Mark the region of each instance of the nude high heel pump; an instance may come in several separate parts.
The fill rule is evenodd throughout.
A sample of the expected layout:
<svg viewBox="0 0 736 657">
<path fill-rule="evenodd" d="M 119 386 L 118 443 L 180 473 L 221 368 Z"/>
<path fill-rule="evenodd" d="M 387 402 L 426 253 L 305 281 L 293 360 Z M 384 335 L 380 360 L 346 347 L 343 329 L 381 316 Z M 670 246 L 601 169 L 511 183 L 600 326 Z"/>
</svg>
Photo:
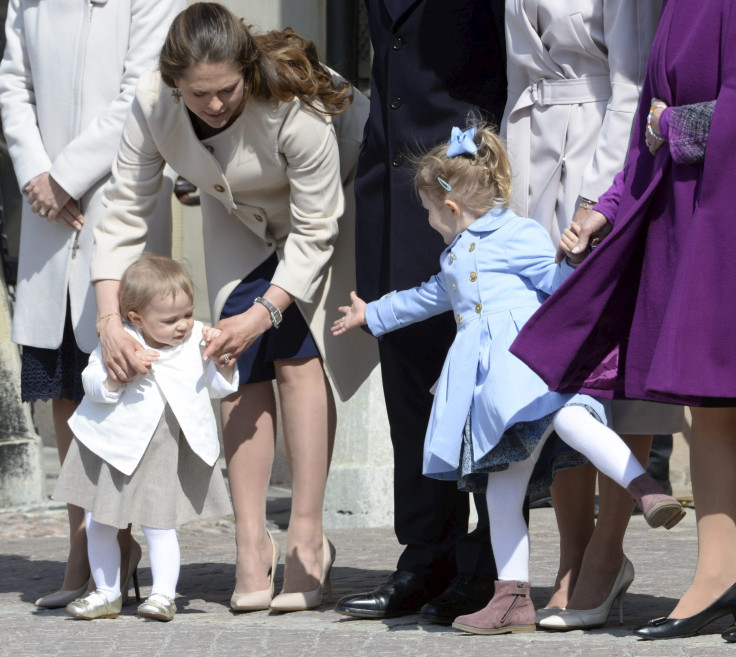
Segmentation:
<svg viewBox="0 0 736 657">
<path fill-rule="evenodd" d="M 75 600 L 85 595 L 89 591 L 90 583 L 94 588 L 94 584 L 90 578 L 82 587 L 76 590 L 72 590 L 62 589 L 46 595 L 36 600 L 35 605 L 39 607 L 51 609 L 63 608 Z"/>
<path fill-rule="evenodd" d="M 323 559 L 322 576 L 319 585 L 315 589 L 305 592 L 281 593 L 272 600 L 270 606 L 271 610 L 284 612 L 305 610 L 317 608 L 322 604 L 324 596 L 325 585 L 330 592 L 330 571 L 335 559 L 336 553 L 334 545 L 323 535 Z"/>
<path fill-rule="evenodd" d="M 624 554 L 622 564 L 609 595 L 605 601 L 598 607 L 586 610 L 565 609 L 556 614 L 540 619 L 537 624 L 544 629 L 563 631 L 582 629 L 590 629 L 600 627 L 606 624 L 614 602 L 618 600 L 619 623 L 623 625 L 623 599 L 634 578 L 634 567 Z"/>
<path fill-rule="evenodd" d="M 267 529 L 266 532 L 272 544 L 272 561 L 271 568 L 268 574 L 269 584 L 269 588 L 257 591 L 245 593 L 240 593 L 234 592 L 231 598 L 230 605 L 234 611 L 252 611 L 268 609 L 274 596 L 274 582 L 275 574 L 281 551 L 279 545 Z"/>
</svg>

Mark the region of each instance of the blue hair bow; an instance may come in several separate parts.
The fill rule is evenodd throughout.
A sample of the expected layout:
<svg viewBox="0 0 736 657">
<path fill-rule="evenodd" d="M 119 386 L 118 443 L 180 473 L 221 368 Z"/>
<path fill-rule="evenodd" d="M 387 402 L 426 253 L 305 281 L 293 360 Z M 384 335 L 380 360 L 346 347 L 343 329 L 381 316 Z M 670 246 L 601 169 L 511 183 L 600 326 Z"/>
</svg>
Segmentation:
<svg viewBox="0 0 736 657">
<path fill-rule="evenodd" d="M 447 157 L 453 157 L 464 154 L 475 155 L 478 150 L 474 140 L 476 129 L 472 127 L 465 131 L 461 131 L 458 127 L 453 127 L 452 129 L 450 142 L 446 153 Z"/>
</svg>

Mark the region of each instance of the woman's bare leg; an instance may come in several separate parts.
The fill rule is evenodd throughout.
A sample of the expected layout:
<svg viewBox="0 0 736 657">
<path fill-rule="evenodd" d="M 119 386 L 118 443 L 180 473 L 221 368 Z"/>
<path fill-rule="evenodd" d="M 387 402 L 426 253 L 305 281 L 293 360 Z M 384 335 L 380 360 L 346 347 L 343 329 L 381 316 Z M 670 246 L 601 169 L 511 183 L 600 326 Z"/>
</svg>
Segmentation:
<svg viewBox="0 0 736 657">
<path fill-rule="evenodd" d="M 591 609 L 597 607 L 605 601 L 611 590 L 621 565 L 623 556 L 623 541 L 634 507 L 634 503 L 629 492 L 607 477 L 599 474 L 599 510 L 595 528 L 583 556 L 575 586 L 567 606 L 572 609 Z M 639 462 L 646 468 L 652 440 L 652 435 L 629 435 L 622 438 Z"/>
<path fill-rule="evenodd" d="M 595 526 L 594 510 L 596 471 L 590 463 L 581 466 L 563 470 L 556 475 L 550 491 L 553 502 L 559 532 L 560 562 L 552 596 L 547 603 L 548 607 L 566 607 L 573 592 L 586 548 L 592 536 Z"/>
<path fill-rule="evenodd" d="M 313 590 L 318 586 L 323 569 L 322 537 L 323 533 L 322 518 L 325 489 L 334 444 L 336 413 L 332 392 L 322 367 L 321 358 L 312 358 L 276 362 L 277 381 L 285 441 L 292 482 L 292 504 L 288 535 L 283 592 L 300 592 Z"/>
<path fill-rule="evenodd" d="M 698 557 L 693 582 L 669 616 L 673 618 L 686 618 L 702 610 L 714 601 L 736 582 L 736 408 L 692 408 L 692 438 L 690 448 L 690 466 L 698 535 Z"/>
<path fill-rule="evenodd" d="M 222 400 L 221 407 L 224 444 L 228 475 L 236 522 L 236 542 L 237 548 L 235 593 L 243 593 L 264 590 L 269 587 L 268 574 L 272 559 L 272 547 L 266 532 L 266 498 L 274 456 L 276 429 L 276 408 L 272 381 L 241 385 L 239 391 Z"/>
</svg>

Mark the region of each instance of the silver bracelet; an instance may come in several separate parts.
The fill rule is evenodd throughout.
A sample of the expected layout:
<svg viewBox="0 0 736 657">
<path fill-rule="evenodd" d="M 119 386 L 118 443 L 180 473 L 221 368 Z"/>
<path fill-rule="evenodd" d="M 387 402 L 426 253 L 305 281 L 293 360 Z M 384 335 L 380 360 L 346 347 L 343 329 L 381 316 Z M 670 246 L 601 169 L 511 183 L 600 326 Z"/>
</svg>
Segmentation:
<svg viewBox="0 0 736 657">
<path fill-rule="evenodd" d="M 254 299 L 254 304 L 257 303 L 264 306 L 268 311 L 270 315 L 273 326 L 273 328 L 279 328 L 283 318 L 281 311 L 271 302 L 269 300 L 259 296 Z"/>
</svg>

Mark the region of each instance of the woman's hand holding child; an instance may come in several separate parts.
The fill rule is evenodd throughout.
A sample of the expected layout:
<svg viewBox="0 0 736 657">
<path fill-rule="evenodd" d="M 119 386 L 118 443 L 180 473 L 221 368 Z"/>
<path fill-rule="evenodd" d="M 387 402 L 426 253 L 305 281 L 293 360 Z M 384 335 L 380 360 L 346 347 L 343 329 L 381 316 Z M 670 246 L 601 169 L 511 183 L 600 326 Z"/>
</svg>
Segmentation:
<svg viewBox="0 0 736 657">
<path fill-rule="evenodd" d="M 352 329 L 366 324 L 365 314 L 366 304 L 353 290 L 350 295 L 352 304 L 351 306 L 342 306 L 337 309 L 345 315 L 334 321 L 331 330 L 334 336 L 341 335 Z"/>
</svg>

